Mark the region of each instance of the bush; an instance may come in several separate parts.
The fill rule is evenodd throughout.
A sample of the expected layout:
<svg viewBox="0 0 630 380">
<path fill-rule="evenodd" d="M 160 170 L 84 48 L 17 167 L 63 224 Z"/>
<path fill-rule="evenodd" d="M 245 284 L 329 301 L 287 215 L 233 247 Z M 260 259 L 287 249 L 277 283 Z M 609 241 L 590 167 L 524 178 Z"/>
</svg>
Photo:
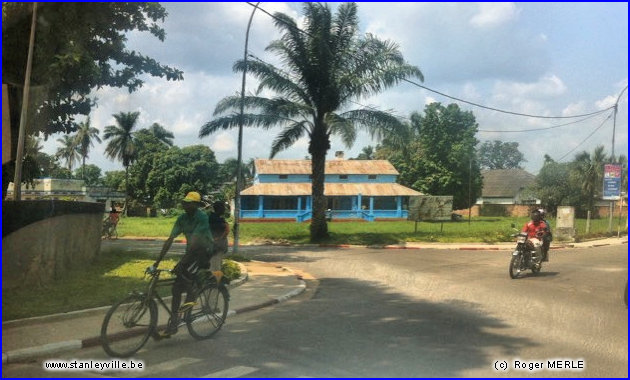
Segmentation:
<svg viewBox="0 0 630 380">
<path fill-rule="evenodd" d="M 226 259 L 227 260 L 223 260 L 221 270 L 223 271 L 224 275 L 228 280 L 232 281 L 237 279 L 240 277 L 241 273 L 240 267 L 238 263 L 234 261 Z"/>
</svg>

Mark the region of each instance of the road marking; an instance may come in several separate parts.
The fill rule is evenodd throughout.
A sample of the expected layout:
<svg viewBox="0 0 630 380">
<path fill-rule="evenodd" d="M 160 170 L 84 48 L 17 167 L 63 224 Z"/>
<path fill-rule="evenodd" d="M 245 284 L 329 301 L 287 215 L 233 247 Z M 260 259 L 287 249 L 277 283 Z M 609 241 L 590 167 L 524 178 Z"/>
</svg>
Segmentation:
<svg viewBox="0 0 630 380">
<path fill-rule="evenodd" d="M 233 367 L 222 371 L 214 372 L 202 377 L 205 378 L 233 378 L 243 376 L 257 371 L 257 368 L 242 366 Z"/>
</svg>

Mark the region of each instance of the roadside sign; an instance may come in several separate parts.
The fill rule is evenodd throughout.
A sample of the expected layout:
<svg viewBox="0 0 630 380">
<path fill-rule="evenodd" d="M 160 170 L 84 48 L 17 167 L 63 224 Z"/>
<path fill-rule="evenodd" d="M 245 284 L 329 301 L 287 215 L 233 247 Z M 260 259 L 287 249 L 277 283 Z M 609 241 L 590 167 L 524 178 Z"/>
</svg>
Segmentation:
<svg viewBox="0 0 630 380">
<path fill-rule="evenodd" d="M 603 190 L 603 200 L 619 200 L 621 193 L 621 173 L 622 169 L 621 165 L 607 164 L 604 167 Z"/>
<path fill-rule="evenodd" d="M 423 196 L 409 197 L 409 207 L 408 220 L 413 221 L 450 221 L 453 208 L 453 196 L 433 196 L 423 195 Z"/>
</svg>

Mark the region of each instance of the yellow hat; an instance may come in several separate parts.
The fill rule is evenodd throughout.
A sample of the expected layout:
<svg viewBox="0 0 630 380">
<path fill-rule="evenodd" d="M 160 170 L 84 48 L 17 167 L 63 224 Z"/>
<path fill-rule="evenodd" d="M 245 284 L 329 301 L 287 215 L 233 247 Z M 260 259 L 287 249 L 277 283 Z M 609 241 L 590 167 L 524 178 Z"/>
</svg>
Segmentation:
<svg viewBox="0 0 630 380">
<path fill-rule="evenodd" d="M 182 201 L 185 202 L 193 202 L 200 203 L 201 201 L 201 197 L 199 193 L 197 192 L 189 192 Z"/>
</svg>

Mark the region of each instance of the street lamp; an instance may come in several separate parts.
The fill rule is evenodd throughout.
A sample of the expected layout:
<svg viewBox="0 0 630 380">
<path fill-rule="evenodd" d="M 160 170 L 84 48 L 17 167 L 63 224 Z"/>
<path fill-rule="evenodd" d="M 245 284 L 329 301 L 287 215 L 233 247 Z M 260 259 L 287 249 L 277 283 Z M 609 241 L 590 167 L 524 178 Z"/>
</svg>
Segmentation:
<svg viewBox="0 0 630 380">
<path fill-rule="evenodd" d="M 254 7 L 250 16 L 246 31 L 244 54 L 244 66 L 242 78 L 242 83 L 240 107 L 240 112 L 238 138 L 237 176 L 235 200 L 234 225 L 234 237 L 233 252 L 234 254 L 238 253 L 239 237 L 239 228 L 241 204 L 241 196 L 240 194 L 242 186 L 242 147 L 244 115 L 244 104 L 247 66 L 248 46 L 249 35 L 250 29 L 254 14 L 257 9 L 260 2 L 257 2 Z"/>
</svg>

